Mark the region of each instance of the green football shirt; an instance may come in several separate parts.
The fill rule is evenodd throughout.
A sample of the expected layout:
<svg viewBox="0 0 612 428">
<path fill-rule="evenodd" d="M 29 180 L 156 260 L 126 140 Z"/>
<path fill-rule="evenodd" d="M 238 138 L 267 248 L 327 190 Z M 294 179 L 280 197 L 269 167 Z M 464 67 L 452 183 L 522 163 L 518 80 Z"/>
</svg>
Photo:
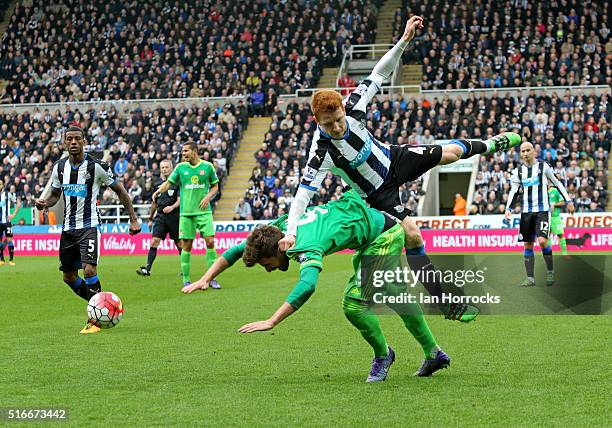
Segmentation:
<svg viewBox="0 0 612 428">
<path fill-rule="evenodd" d="M 552 210 L 551 211 L 551 216 L 554 217 L 560 217 L 561 212 L 561 208 L 559 207 L 552 207 L 553 204 L 564 201 L 563 197 L 557 189 L 553 187 L 553 188 L 549 189 L 548 193 L 549 197 L 549 201 L 551 205 Z"/>
<path fill-rule="evenodd" d="M 324 205 L 315 207 L 305 212 L 298 222 L 296 244 L 286 253 L 290 258 L 300 263 L 302 268 L 309 266 L 315 266 L 322 270 L 322 257 L 346 249 L 360 250 L 375 240 L 382 231 L 384 224 L 384 218 L 381 213 L 369 208 L 361 197 L 354 190 L 345 193 L 339 200 L 330 202 Z"/>
<path fill-rule="evenodd" d="M 201 160 L 197 165 L 192 165 L 187 162 L 183 162 L 177 165 L 168 179 L 171 184 L 180 184 L 180 216 L 194 216 L 204 214 L 211 213 L 210 203 L 204 211 L 198 206 L 202 200 L 208 193 L 211 187 L 219 182 L 219 181 L 212 163 Z"/>
</svg>

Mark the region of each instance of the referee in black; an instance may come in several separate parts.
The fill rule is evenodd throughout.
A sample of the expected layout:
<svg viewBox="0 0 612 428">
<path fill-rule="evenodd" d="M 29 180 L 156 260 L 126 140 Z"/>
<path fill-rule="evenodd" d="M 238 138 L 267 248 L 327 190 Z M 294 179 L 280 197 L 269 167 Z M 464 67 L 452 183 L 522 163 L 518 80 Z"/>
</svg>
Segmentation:
<svg viewBox="0 0 612 428">
<path fill-rule="evenodd" d="M 149 227 L 152 228 L 152 236 L 151 245 L 148 254 L 146 266 L 139 267 L 136 272 L 142 276 L 150 276 L 152 266 L 157 255 L 157 249 L 161 241 L 165 239 L 168 234 L 174 242 L 180 254 L 182 249 L 179 237 L 179 225 L 180 211 L 179 206 L 180 202 L 178 185 L 172 185 L 167 192 L 161 193 L 156 200 L 153 201 L 150 209 L 149 222 Z M 156 188 L 166 181 L 168 177 L 173 171 L 173 165 L 171 161 L 167 160 L 163 160 L 160 165 L 161 179 Z"/>
</svg>

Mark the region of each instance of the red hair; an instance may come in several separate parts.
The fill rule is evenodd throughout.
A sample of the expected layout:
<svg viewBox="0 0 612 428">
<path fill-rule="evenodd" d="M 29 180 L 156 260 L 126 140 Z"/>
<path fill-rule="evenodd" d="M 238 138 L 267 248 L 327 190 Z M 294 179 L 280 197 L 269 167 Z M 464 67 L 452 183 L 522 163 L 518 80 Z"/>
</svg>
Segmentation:
<svg viewBox="0 0 612 428">
<path fill-rule="evenodd" d="M 333 112 L 342 107 L 343 103 L 343 99 L 340 93 L 333 90 L 320 90 L 315 93 L 312 98 L 311 105 L 314 114 L 316 118 L 322 113 L 329 113 Z"/>
</svg>

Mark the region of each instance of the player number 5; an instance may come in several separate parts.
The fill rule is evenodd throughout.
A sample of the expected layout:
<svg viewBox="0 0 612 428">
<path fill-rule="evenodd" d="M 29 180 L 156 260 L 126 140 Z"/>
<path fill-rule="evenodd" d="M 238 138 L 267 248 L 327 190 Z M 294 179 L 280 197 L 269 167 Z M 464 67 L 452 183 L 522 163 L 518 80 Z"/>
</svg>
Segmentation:
<svg viewBox="0 0 612 428">
<path fill-rule="evenodd" d="M 88 242 L 88 251 L 89 253 L 93 253 L 95 249 L 95 240 L 91 239 Z"/>
</svg>

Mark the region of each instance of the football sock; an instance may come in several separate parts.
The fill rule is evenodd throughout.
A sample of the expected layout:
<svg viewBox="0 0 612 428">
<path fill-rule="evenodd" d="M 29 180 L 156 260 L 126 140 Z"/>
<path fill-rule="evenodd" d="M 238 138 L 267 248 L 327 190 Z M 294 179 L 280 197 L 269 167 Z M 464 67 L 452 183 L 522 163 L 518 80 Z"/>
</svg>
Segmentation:
<svg viewBox="0 0 612 428">
<path fill-rule="evenodd" d="M 9 260 L 12 261 L 13 261 L 14 255 L 14 244 L 15 243 L 11 242 L 9 244 L 8 242 L 9 256 Z"/>
<path fill-rule="evenodd" d="M 534 253 L 532 249 L 525 249 L 524 252 L 524 260 L 527 277 L 533 279 L 534 277 Z"/>
<path fill-rule="evenodd" d="M 97 275 L 92 276 L 94 277 L 83 279 L 77 276 L 77 279 L 73 283 L 65 282 L 71 287 L 75 294 L 87 301 L 89 301 L 91 297 L 101 291 L 101 286 Z"/>
<path fill-rule="evenodd" d="M 456 140 L 453 140 L 448 144 L 453 144 L 457 145 L 461 147 L 463 151 L 461 158 L 466 159 L 471 157 L 477 154 L 485 153 L 488 149 L 487 145 L 484 142 L 480 141 Z"/>
<path fill-rule="evenodd" d="M 156 257 L 157 253 L 157 248 L 155 248 L 151 247 L 148 252 L 146 269 L 150 272 L 152 266 Z"/>
<path fill-rule="evenodd" d="M 183 277 L 183 282 L 190 282 L 190 271 L 191 253 L 186 251 L 182 251 L 180 255 L 181 267 L 181 269 Z"/>
<path fill-rule="evenodd" d="M 209 268 L 212 266 L 216 259 L 217 257 L 216 250 L 213 246 L 213 248 L 207 248 L 206 251 L 206 260 Z"/>
<path fill-rule="evenodd" d="M 542 249 L 542 253 L 547 267 L 547 269 L 549 272 L 553 271 L 553 254 L 551 246 L 550 245 L 545 248 Z"/>
<path fill-rule="evenodd" d="M 404 304 L 389 304 L 388 306 L 398 314 L 404 323 L 405 326 L 422 347 L 425 357 L 428 358 L 435 356 L 436 351 L 439 349 L 435 338 L 430 330 L 419 304 L 413 303 L 408 303 Z"/>
<path fill-rule="evenodd" d="M 346 297 L 343 300 L 343 311 L 349 322 L 358 329 L 362 336 L 370 345 L 373 349 L 375 357 L 379 358 L 388 356 L 388 346 L 381 327 L 379 318 L 369 309 L 367 304 L 359 300 Z"/>
<path fill-rule="evenodd" d="M 567 247 L 566 240 L 563 236 L 562 238 L 560 238 L 559 242 L 562 252 L 563 255 L 566 255 L 567 253 Z"/>
<path fill-rule="evenodd" d="M 4 261 L 4 245 L 1 241 L 0 244 L 0 261 Z"/>
<path fill-rule="evenodd" d="M 425 253 L 424 247 L 422 244 L 420 247 L 414 248 L 406 248 L 406 257 L 410 267 L 414 274 L 415 275 L 419 275 L 418 278 L 429 293 L 433 296 L 437 296 L 442 302 L 442 290 L 441 285 L 434 274 L 435 269 L 429 258 Z"/>
</svg>

